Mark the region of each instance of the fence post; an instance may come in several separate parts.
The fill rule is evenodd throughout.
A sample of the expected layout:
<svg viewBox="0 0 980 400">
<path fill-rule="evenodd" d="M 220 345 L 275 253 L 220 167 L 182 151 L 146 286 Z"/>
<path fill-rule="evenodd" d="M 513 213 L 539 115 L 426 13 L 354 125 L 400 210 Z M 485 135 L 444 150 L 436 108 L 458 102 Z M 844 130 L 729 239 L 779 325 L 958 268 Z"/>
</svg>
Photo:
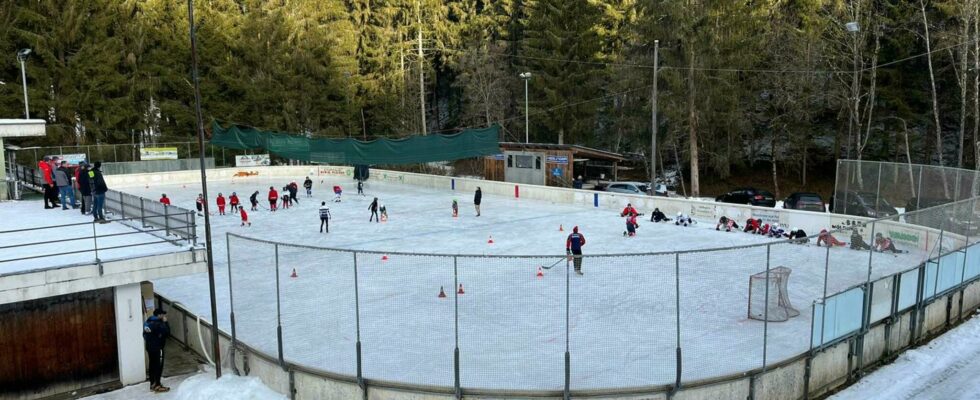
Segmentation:
<svg viewBox="0 0 980 400">
<path fill-rule="evenodd" d="M 461 399 L 462 397 L 460 379 L 460 359 L 459 355 L 458 304 L 458 291 L 454 289 L 454 338 L 455 342 L 454 355 L 454 386 L 456 399 Z M 454 281 L 454 288 L 459 288 L 458 277 L 458 257 L 453 255 Z"/>
<path fill-rule="evenodd" d="M 99 268 L 99 275 L 101 276 L 103 275 L 103 271 L 101 262 L 99 258 L 98 249 L 97 238 L 97 234 L 96 221 L 91 222 L 92 227 L 92 231 L 93 245 L 95 256 L 95 261 Z"/>
<path fill-rule="evenodd" d="M 144 229 L 147 228 L 145 210 L 144 198 L 140 196 L 140 213 L 141 225 Z"/>
<path fill-rule="evenodd" d="M 772 243 L 766 246 L 766 284 L 765 297 L 764 314 L 763 344 L 762 367 L 762 373 L 764 374 L 766 370 L 767 358 L 768 315 L 769 295 L 770 290 L 769 290 L 771 252 Z"/>
<path fill-rule="evenodd" d="M 276 300 L 277 322 L 278 357 L 280 365 L 283 369 L 286 369 L 286 365 L 284 360 L 282 328 L 281 321 L 281 299 L 280 292 L 279 243 L 274 244 L 275 260 L 275 271 L 276 277 L 275 281 L 276 285 Z"/>
<path fill-rule="evenodd" d="M 190 226 L 191 232 L 188 233 L 190 233 L 193 239 L 193 246 L 197 247 L 197 242 L 196 219 L 196 214 L 192 211 L 188 211 L 187 213 L 190 217 L 191 228 Z"/>
<path fill-rule="evenodd" d="M 826 254 L 825 259 L 825 272 L 824 279 L 823 294 L 821 300 L 821 322 L 820 329 L 821 327 L 820 338 L 820 346 L 822 346 L 824 342 L 825 322 L 826 322 L 825 313 L 825 306 L 827 295 L 827 291 L 829 275 L 829 263 L 830 247 L 832 246 L 827 246 Z M 812 346 L 812 339 L 811 341 L 811 348 Z"/>
<path fill-rule="evenodd" d="M 124 193 L 120 191 L 119 193 L 119 197 L 120 213 L 122 219 L 126 219 L 125 209 L 124 198 L 123 200 Z"/>
<path fill-rule="evenodd" d="M 165 232 L 166 236 L 170 237 L 169 218 L 169 206 L 165 204 L 163 205 L 164 213 L 164 218 Z"/>
<path fill-rule="evenodd" d="M 676 392 L 681 387 L 682 373 L 682 356 L 681 337 L 680 314 L 680 295 L 681 295 L 679 283 L 680 283 L 679 274 L 679 252 L 675 252 L 675 323 L 676 333 L 675 372 L 675 382 L 672 392 Z"/>
<path fill-rule="evenodd" d="M 358 267 L 357 258 L 357 251 L 353 252 L 354 270 L 355 309 L 356 344 L 356 373 L 357 385 L 361 388 L 363 399 L 367 400 L 368 394 L 362 372 L 362 356 L 360 330 L 359 295 Z"/>
<path fill-rule="evenodd" d="M 566 256 L 566 273 L 565 314 L 565 336 L 566 342 L 564 358 L 564 385 L 563 400 L 570 400 L 570 362 L 569 339 L 569 308 L 570 310 L 569 304 L 570 292 L 569 288 L 570 280 L 570 261 Z M 579 258 L 583 256 L 575 256 Z"/>
<path fill-rule="evenodd" d="M 226 264 L 228 272 L 229 288 L 230 319 L 232 340 L 231 352 L 230 359 L 231 357 L 232 368 L 236 375 L 239 375 L 239 373 L 235 359 L 235 351 L 237 348 L 237 336 L 235 315 L 234 308 L 234 304 L 232 272 L 233 267 L 231 262 L 230 241 L 231 236 L 230 232 L 226 232 Z M 165 212 L 167 208 L 165 205 Z"/>
</svg>

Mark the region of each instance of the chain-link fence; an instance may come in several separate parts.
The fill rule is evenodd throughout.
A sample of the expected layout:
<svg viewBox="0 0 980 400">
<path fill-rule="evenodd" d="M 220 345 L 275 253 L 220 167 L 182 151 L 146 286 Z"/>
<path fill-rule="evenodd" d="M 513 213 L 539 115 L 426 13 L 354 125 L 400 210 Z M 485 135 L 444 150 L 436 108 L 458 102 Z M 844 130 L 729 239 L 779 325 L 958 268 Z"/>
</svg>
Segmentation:
<svg viewBox="0 0 980 400">
<path fill-rule="evenodd" d="M 831 213 L 877 218 L 892 216 L 904 212 L 909 212 L 967 199 L 980 195 L 980 175 L 977 171 L 937 166 L 857 160 L 838 160 L 835 192 L 831 200 Z"/>
<path fill-rule="evenodd" d="M 140 144 L 96 144 L 94 145 L 72 145 L 22 148 L 13 152 L 14 158 L 18 164 L 34 166 L 45 156 L 59 156 L 79 154 L 85 154 L 85 159 L 90 162 L 117 163 L 141 161 Z M 205 157 L 214 160 L 214 167 L 235 167 L 235 156 L 255 153 L 250 151 L 229 149 L 205 143 Z M 155 148 L 172 148 L 176 149 L 178 159 L 198 159 L 200 147 L 196 141 L 178 142 L 160 143 L 144 146 Z M 134 173 L 139 171 L 129 172 Z"/>
<path fill-rule="evenodd" d="M 585 391 L 598 393 L 626 388 L 679 387 L 685 383 L 762 372 L 798 357 L 852 339 L 860 346 L 869 329 L 911 309 L 922 309 L 933 299 L 980 278 L 980 256 L 977 198 L 875 220 L 840 218 L 836 229 L 801 240 L 784 240 L 732 248 L 644 254 L 583 256 L 580 272 L 564 255 L 540 256 L 437 255 L 342 250 L 280 243 L 227 234 L 233 337 L 282 361 L 361 379 L 428 387 L 446 387 L 523 392 Z M 913 338 L 926 334 L 912 322 Z M 862 367 L 864 352 L 857 351 L 857 364 Z"/>
</svg>

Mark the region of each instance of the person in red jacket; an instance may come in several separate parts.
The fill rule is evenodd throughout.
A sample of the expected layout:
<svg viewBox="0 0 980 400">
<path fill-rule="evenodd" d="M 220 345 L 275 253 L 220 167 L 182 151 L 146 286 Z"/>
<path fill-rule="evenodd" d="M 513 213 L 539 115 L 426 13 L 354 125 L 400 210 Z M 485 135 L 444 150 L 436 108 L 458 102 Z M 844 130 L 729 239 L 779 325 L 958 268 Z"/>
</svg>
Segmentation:
<svg viewBox="0 0 980 400">
<path fill-rule="evenodd" d="M 822 229 L 818 236 L 817 242 L 817 246 L 826 245 L 827 247 L 840 246 L 846 246 L 846 243 L 838 240 L 833 236 L 825 229 Z"/>
<path fill-rule="evenodd" d="M 42 160 L 38 164 L 43 180 L 42 187 L 44 191 L 44 205 L 45 209 L 52 209 L 58 207 L 57 200 L 57 191 L 53 176 L 53 170 L 50 156 L 44 156 Z"/>
<path fill-rule="evenodd" d="M 219 193 L 216 199 L 216 203 L 218 208 L 219 214 L 220 215 L 225 215 L 226 198 L 224 197 L 222 193 Z"/>
<path fill-rule="evenodd" d="M 163 204 L 167 206 L 169 206 L 171 205 L 171 201 L 170 200 L 167 196 L 166 194 L 162 194 L 162 196 L 159 201 Z"/>
<path fill-rule="evenodd" d="M 632 216 L 636 216 L 640 215 L 634 207 L 629 203 L 628 203 L 621 213 L 621 217 Z"/>
<path fill-rule="evenodd" d="M 240 200 L 236 192 L 233 192 L 231 196 L 229 197 L 229 201 L 231 208 L 231 212 L 235 213 L 239 211 L 240 205 Z"/>
<path fill-rule="evenodd" d="M 270 206 L 270 211 L 274 212 L 277 210 L 277 206 L 279 195 L 275 188 L 270 186 L 268 197 L 268 199 Z"/>
<path fill-rule="evenodd" d="M 249 226 L 251 225 L 249 221 L 248 220 L 248 215 L 244 209 L 245 208 L 241 208 L 240 207 L 239 212 L 241 219 L 241 226 Z"/>
</svg>

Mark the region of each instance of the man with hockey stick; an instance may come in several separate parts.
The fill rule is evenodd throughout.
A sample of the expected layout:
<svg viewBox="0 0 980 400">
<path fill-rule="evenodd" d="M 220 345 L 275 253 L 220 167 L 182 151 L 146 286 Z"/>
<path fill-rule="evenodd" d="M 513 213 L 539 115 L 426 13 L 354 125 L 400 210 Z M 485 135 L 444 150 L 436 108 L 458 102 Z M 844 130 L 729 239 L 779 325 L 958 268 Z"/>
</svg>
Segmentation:
<svg viewBox="0 0 980 400">
<path fill-rule="evenodd" d="M 251 205 L 251 211 L 255 211 L 259 209 L 258 208 L 259 203 L 257 199 L 258 194 L 259 196 L 259 192 L 257 189 L 249 198 Z"/>
<path fill-rule="evenodd" d="M 576 274 L 583 275 L 582 269 L 582 248 L 586 243 L 584 236 L 579 231 L 578 226 L 575 226 L 572 233 L 567 237 L 566 244 L 566 253 L 569 260 L 574 262 L 574 267 Z"/>
</svg>

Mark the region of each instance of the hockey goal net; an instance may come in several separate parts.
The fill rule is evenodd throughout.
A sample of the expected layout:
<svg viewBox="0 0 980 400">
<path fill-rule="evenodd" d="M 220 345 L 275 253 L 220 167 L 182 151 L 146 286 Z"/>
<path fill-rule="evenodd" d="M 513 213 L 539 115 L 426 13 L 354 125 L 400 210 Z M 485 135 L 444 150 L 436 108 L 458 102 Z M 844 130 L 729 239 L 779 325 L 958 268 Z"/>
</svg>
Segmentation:
<svg viewBox="0 0 980 400">
<path fill-rule="evenodd" d="M 779 322 L 798 316 L 800 312 L 791 305 L 787 287 L 788 281 L 792 269 L 781 266 L 772 269 L 751 275 L 749 285 L 748 317 L 752 319 Z"/>
</svg>

